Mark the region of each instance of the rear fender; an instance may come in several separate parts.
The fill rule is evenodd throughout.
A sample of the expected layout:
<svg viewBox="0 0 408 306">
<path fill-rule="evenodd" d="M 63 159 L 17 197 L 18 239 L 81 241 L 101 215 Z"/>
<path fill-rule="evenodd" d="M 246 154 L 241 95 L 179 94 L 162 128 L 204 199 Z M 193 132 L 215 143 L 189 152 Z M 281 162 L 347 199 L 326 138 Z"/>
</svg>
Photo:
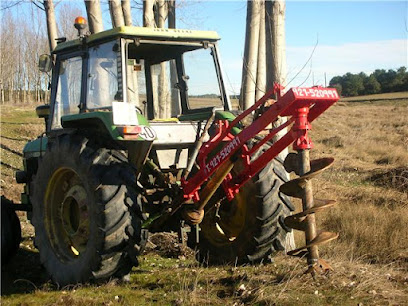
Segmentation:
<svg viewBox="0 0 408 306">
<path fill-rule="evenodd" d="M 111 111 L 96 111 L 94 112 L 84 113 L 62 116 L 61 119 L 63 128 L 71 128 L 87 130 L 90 129 L 95 129 L 99 132 L 103 133 L 109 136 L 112 140 L 123 141 L 147 141 L 142 135 L 138 135 L 130 139 L 126 139 L 123 137 L 122 128 L 113 124 L 113 117 Z M 150 127 L 149 123 L 145 117 L 141 114 L 137 114 L 139 126 L 144 127 Z"/>
<path fill-rule="evenodd" d="M 149 153 L 156 136 L 150 127 L 148 120 L 141 114 L 137 113 L 137 118 L 139 130 L 143 132 L 139 134 L 134 134 L 125 136 L 123 126 L 118 126 L 113 124 L 113 115 L 111 111 L 98 111 L 94 112 L 63 116 L 61 119 L 63 128 L 70 128 L 81 129 L 87 131 L 92 129 L 101 134 L 97 137 L 107 137 L 112 140 L 116 141 L 128 151 L 128 160 L 134 167 L 136 174 L 140 173 L 142 167 Z M 144 131 L 147 130 L 153 133 L 153 137 L 146 137 Z"/>
</svg>

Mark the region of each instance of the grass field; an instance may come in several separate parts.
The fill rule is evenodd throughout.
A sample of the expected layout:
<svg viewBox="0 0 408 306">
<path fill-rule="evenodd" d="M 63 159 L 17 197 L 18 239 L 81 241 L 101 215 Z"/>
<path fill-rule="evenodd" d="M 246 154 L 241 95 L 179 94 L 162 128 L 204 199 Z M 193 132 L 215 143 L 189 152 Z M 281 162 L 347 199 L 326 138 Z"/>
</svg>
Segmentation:
<svg viewBox="0 0 408 306">
<path fill-rule="evenodd" d="M 408 92 L 396 92 L 394 93 L 377 94 L 351 97 L 343 98 L 340 100 L 345 102 L 364 101 L 369 102 L 372 101 L 391 101 L 395 102 L 397 100 L 404 100 L 408 99 Z"/>
<path fill-rule="evenodd" d="M 315 282 L 309 275 L 303 275 L 305 261 L 279 254 L 273 262 L 258 266 L 231 267 L 223 266 L 204 268 L 195 262 L 191 253 L 178 245 L 172 235 L 163 235 L 153 240 L 149 251 L 140 258 L 141 265 L 133 270 L 130 283 L 111 282 L 100 284 L 87 284 L 57 289 L 49 280 L 39 263 L 38 252 L 32 245 L 33 229 L 21 214 L 24 236 L 20 251 L 8 267 L 2 270 L 2 305 L 148 305 L 152 304 L 183 305 L 221 304 L 232 305 L 254 304 L 259 305 L 404 305 L 408 302 L 408 98 L 393 101 L 388 95 L 383 101 L 372 102 L 368 97 L 357 103 L 340 101 L 314 123 L 311 135 L 315 145 L 311 155 L 315 158 L 332 155 L 335 159 L 335 165 L 312 182 L 316 197 L 326 199 L 336 199 L 339 204 L 336 208 L 317 215 L 319 228 L 339 232 L 341 237 L 336 241 L 322 247 L 322 256 L 331 263 L 335 271 L 329 277 L 319 276 Z M 22 188 L 17 186 L 13 178 L 14 170 L 22 167 L 21 150 L 26 140 L 35 137 L 42 132 L 42 122 L 34 117 L 34 111 L 24 107 L 18 108 L 1 107 L 1 158 L 1 193 L 17 202 Z M 296 233 L 297 244 L 302 244 L 302 237 Z"/>
</svg>

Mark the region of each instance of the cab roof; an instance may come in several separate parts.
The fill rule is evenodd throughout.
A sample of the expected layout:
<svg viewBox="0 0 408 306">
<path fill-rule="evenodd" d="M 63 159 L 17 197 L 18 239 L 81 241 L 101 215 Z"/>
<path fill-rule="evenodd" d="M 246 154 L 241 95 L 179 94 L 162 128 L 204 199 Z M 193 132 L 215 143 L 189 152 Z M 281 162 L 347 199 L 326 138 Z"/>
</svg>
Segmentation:
<svg viewBox="0 0 408 306">
<path fill-rule="evenodd" d="M 90 43 L 122 37 L 125 37 L 134 39 L 136 38 L 150 40 L 174 41 L 193 42 L 199 42 L 203 41 L 214 42 L 220 39 L 219 35 L 214 31 L 202 31 L 182 29 L 154 28 L 127 26 L 123 26 L 90 35 L 86 37 L 86 44 Z M 57 53 L 82 45 L 80 39 L 76 39 L 74 40 L 58 43 L 56 48 L 52 52 Z"/>
</svg>

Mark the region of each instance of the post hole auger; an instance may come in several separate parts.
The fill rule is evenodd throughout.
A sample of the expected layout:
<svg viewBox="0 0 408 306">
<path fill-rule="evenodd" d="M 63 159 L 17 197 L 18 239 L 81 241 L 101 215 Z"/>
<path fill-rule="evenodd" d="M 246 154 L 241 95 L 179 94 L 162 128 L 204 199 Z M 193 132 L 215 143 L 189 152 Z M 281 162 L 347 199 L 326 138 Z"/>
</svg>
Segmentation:
<svg viewBox="0 0 408 306">
<path fill-rule="evenodd" d="M 312 143 L 308 134 L 312 122 L 339 99 L 336 89 L 319 87 L 305 88 L 292 88 L 281 96 L 279 84 L 272 89 L 251 107 L 239 115 L 231 122 L 223 119 L 216 122 L 216 130 L 208 141 L 201 146 L 196 161 L 199 167 L 197 172 L 182 180 L 181 184 L 183 192 L 182 200 L 173 206 L 172 214 L 185 203 L 182 212 L 183 218 L 193 226 L 202 222 L 204 214 L 204 208 L 217 189 L 222 186 L 226 197 L 230 202 L 239 191 L 242 186 L 259 172 L 273 159 L 288 146 L 293 143 L 293 147 L 298 153 L 290 153 L 284 163 L 285 169 L 289 172 L 294 171 L 299 177 L 284 184 L 280 188 L 280 192 L 289 196 L 302 199 L 303 211 L 287 217 L 284 222 L 287 227 L 300 230 L 305 232 L 306 242 L 305 246 L 289 252 L 293 256 L 307 256 L 309 270 L 313 275 L 319 266 L 324 270 L 332 269 L 327 263 L 319 258 L 318 245 L 337 238 L 338 234 L 326 232 L 317 233 L 314 213 L 334 205 L 336 201 L 328 200 L 314 200 L 311 179 L 333 163 L 333 158 L 326 158 L 310 161 L 309 152 L 312 147 Z M 279 117 L 287 117 L 287 121 L 279 126 L 269 129 L 269 133 L 253 146 L 249 148 L 247 144 L 269 125 Z M 288 132 L 254 160 L 250 160 L 252 155 L 284 128 L 288 128 Z M 263 113 L 248 126 L 236 133 L 232 132 L 244 118 L 263 107 Z M 278 98 L 270 107 L 265 107 L 265 103 L 272 98 L 275 93 Z M 238 173 L 231 171 L 238 161 L 243 165 Z"/>
</svg>

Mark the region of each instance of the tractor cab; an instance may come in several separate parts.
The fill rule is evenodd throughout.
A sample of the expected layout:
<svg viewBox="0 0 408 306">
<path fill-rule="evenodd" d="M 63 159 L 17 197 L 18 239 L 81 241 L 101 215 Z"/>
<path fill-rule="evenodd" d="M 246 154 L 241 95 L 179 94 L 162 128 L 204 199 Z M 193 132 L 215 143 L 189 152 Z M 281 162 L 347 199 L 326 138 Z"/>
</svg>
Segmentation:
<svg viewBox="0 0 408 306">
<path fill-rule="evenodd" d="M 71 41 L 60 42 L 53 52 L 56 57 L 53 69 L 50 126 L 50 131 L 64 127 L 62 117 L 81 113 L 111 110 L 115 102 L 124 102 L 133 106 L 139 114 L 150 120 L 181 117 L 187 120 L 191 114 L 210 112 L 213 107 L 222 110 L 231 110 L 231 103 L 225 90 L 217 48 L 219 37 L 216 32 L 132 27 L 120 27 Z"/>
<path fill-rule="evenodd" d="M 87 36 L 82 35 L 82 29 L 78 39 L 71 41 L 60 41 L 53 52 L 55 59 L 52 72 L 50 115 L 45 116 L 48 134 L 53 135 L 69 128 L 78 129 L 86 129 L 95 128 L 135 154 L 131 156 L 145 156 L 149 151 L 153 160 L 163 169 L 181 169 L 187 167 L 188 158 L 203 129 L 201 122 L 208 120 L 213 115 L 232 118 L 230 113 L 231 103 L 225 89 L 217 46 L 218 34 L 212 31 L 200 31 L 173 29 L 164 29 L 125 26 Z M 40 69 L 45 70 L 52 57 L 40 59 Z M 139 169 L 144 163 L 144 157 L 132 161 Z M 43 113 L 45 109 L 37 109 L 37 114 Z"/>
</svg>

